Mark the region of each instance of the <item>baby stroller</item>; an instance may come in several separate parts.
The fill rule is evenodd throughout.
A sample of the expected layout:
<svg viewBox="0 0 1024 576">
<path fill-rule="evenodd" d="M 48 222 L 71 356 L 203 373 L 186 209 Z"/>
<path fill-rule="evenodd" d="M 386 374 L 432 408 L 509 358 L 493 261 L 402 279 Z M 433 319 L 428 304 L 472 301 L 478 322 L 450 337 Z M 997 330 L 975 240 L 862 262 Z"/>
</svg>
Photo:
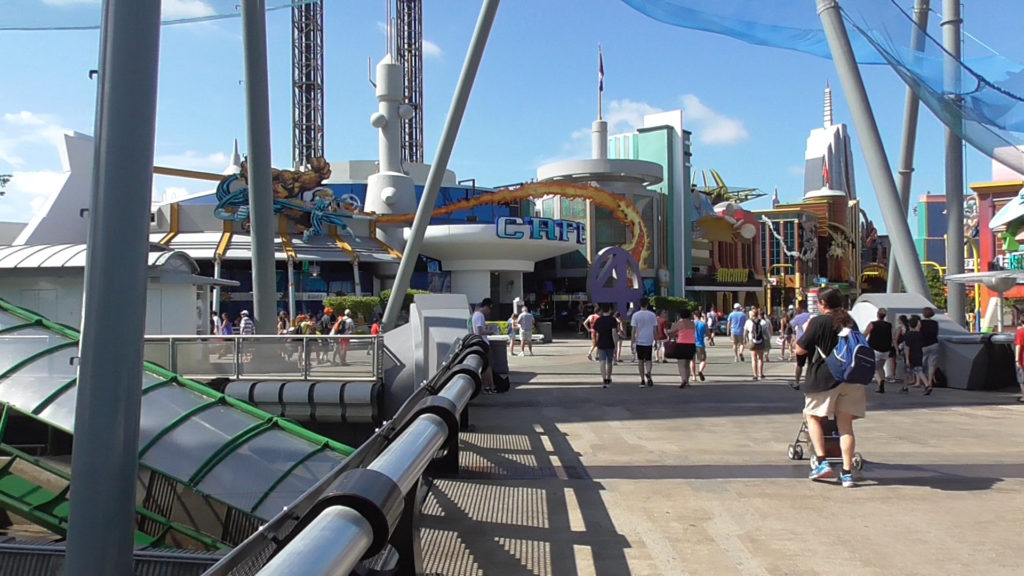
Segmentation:
<svg viewBox="0 0 1024 576">
<path fill-rule="evenodd" d="M 825 443 L 825 460 L 831 464 L 842 464 L 842 458 L 838 428 L 834 418 L 822 421 Z M 806 420 L 803 420 L 794 442 L 788 446 L 788 455 L 791 460 L 800 460 L 804 458 L 804 446 L 811 455 L 810 462 L 811 470 L 819 465 L 819 460 L 811 445 L 807 427 Z M 863 469 L 864 460 L 859 452 L 855 452 L 852 461 L 853 469 L 859 471 Z"/>
</svg>

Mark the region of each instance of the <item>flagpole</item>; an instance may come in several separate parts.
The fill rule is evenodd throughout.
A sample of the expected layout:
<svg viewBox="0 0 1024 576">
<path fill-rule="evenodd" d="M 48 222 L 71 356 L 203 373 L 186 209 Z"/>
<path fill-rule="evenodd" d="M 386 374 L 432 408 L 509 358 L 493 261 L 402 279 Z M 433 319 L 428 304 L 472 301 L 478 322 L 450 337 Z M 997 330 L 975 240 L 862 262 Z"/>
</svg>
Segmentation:
<svg viewBox="0 0 1024 576">
<path fill-rule="evenodd" d="M 603 63 L 603 56 L 600 44 L 598 45 L 599 53 L 599 110 L 598 121 L 603 120 L 603 80 L 604 76 Z"/>
</svg>

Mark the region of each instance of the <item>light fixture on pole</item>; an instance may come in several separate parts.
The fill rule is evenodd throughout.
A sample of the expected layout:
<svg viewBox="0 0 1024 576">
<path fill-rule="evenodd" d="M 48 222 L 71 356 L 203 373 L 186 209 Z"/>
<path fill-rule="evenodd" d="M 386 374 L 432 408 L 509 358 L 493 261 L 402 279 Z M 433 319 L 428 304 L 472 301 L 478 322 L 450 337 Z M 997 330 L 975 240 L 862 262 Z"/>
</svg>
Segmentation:
<svg viewBox="0 0 1024 576">
<path fill-rule="evenodd" d="M 309 271 L 312 278 L 318 278 L 320 274 L 320 268 L 318 264 L 314 263 L 309 266 Z"/>
</svg>

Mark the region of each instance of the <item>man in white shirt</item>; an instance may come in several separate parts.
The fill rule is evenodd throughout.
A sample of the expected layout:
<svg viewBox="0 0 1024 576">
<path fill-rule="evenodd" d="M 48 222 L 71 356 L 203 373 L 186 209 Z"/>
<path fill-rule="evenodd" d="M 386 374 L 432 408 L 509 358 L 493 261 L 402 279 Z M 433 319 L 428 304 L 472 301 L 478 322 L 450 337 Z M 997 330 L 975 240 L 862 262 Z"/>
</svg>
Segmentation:
<svg viewBox="0 0 1024 576">
<path fill-rule="evenodd" d="M 486 317 L 490 314 L 492 306 L 492 302 L 491 298 L 484 298 L 478 306 L 472 317 L 471 326 L 472 324 L 472 333 L 481 337 L 486 341 L 490 342 L 488 336 L 490 330 L 486 323 Z"/>
<path fill-rule="evenodd" d="M 641 380 L 640 387 L 649 387 L 653 386 L 651 374 L 653 361 L 652 356 L 658 319 L 656 315 L 651 311 L 649 299 L 645 297 L 640 300 L 640 310 L 633 313 L 630 321 L 636 344 L 636 352 L 638 360 L 638 368 Z"/>
<path fill-rule="evenodd" d="M 471 323 L 472 333 L 481 337 L 490 344 L 488 336 L 491 332 L 486 323 L 486 317 L 490 314 L 492 306 L 492 298 L 484 298 L 477 307 L 472 316 Z M 483 391 L 486 393 L 493 393 L 496 391 L 494 386 L 493 373 L 491 369 L 487 369 L 482 375 L 483 381 Z"/>
<path fill-rule="evenodd" d="M 524 306 L 516 321 L 518 327 L 520 340 L 520 351 L 519 356 L 525 356 L 525 351 L 528 346 L 531 357 L 533 356 L 532 343 L 532 334 L 535 320 L 529 309 Z"/>
</svg>

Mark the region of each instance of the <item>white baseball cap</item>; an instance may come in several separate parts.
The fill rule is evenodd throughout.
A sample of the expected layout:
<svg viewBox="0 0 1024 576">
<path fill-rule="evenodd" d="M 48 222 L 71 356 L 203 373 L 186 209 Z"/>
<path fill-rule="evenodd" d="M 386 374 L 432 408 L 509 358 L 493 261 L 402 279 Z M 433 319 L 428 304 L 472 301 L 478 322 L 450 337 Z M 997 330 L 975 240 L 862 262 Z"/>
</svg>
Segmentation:
<svg viewBox="0 0 1024 576">
<path fill-rule="evenodd" d="M 738 310 L 742 309 L 742 305 L 739 303 L 734 303 L 733 308 L 733 309 Z"/>
</svg>

